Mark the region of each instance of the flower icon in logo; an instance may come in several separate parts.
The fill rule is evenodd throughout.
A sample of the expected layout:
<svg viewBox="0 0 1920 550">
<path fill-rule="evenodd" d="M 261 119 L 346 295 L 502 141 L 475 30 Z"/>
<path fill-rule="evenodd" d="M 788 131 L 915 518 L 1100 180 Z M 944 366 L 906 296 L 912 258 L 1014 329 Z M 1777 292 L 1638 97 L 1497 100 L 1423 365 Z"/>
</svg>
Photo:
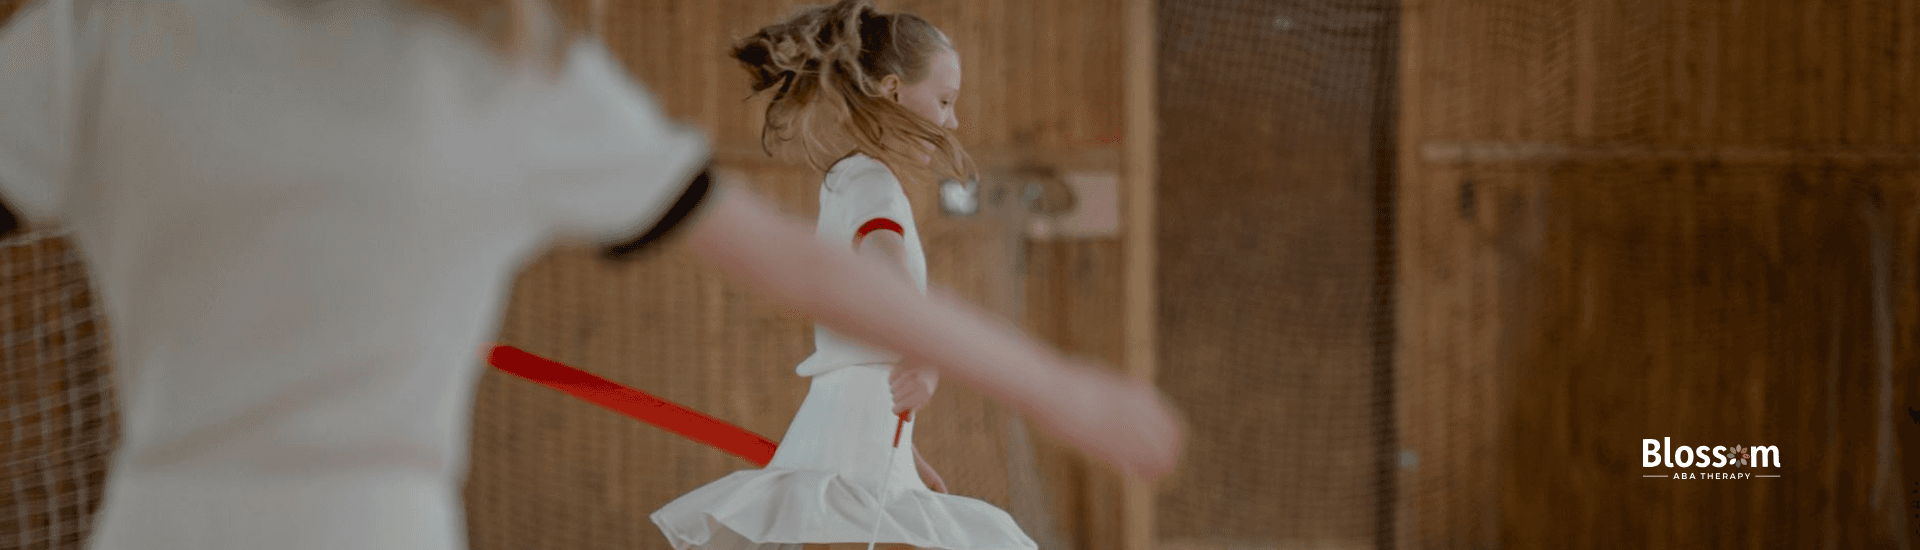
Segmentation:
<svg viewBox="0 0 1920 550">
<path fill-rule="evenodd" d="M 1729 466 L 1734 466 L 1743 467 L 1749 465 L 1749 451 L 1743 446 L 1737 446 L 1731 450 L 1732 456 L 1729 461 Z"/>
</svg>

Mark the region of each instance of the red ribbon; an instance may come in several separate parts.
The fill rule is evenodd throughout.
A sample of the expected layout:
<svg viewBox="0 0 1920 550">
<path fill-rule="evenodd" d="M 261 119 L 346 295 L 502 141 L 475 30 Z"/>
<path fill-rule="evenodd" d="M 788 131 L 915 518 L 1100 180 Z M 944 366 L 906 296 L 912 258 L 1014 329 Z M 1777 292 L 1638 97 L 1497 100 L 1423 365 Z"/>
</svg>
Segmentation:
<svg viewBox="0 0 1920 550">
<path fill-rule="evenodd" d="M 911 411 L 898 413 L 898 421 L 896 427 L 896 433 L 894 434 L 892 446 L 897 449 L 904 426 L 904 424 L 910 420 Z"/>
<path fill-rule="evenodd" d="M 487 360 L 495 368 L 562 392 L 732 454 L 764 468 L 770 462 L 777 448 L 775 443 L 757 434 L 674 403 L 574 368 L 509 346 L 498 345 L 491 348 Z"/>
</svg>

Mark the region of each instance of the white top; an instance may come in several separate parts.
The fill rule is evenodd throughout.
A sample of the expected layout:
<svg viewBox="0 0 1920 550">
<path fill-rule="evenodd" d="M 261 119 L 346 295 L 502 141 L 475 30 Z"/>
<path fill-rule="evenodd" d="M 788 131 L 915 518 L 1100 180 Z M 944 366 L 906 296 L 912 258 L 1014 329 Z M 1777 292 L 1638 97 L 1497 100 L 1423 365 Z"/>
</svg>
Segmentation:
<svg viewBox="0 0 1920 550">
<path fill-rule="evenodd" d="M 857 231 L 868 222 L 880 218 L 891 220 L 903 229 L 908 270 L 915 284 L 925 293 L 927 283 L 925 257 L 908 198 L 895 175 L 882 163 L 864 154 L 854 154 L 836 163 L 824 178 L 820 195 L 820 211 L 817 223 L 817 236 L 829 244 L 852 247 Z M 816 352 L 796 367 L 800 376 L 814 376 L 846 366 L 890 364 L 897 361 L 897 355 L 865 347 L 824 327 L 816 326 Z"/>
<path fill-rule="evenodd" d="M 577 44 L 559 77 L 510 71 L 486 46 L 451 24 L 391 0 L 278 1 L 264 0 L 101 1 L 88 7 L 54 0 L 27 5 L 0 35 L 0 192 L 32 225 L 63 221 L 89 262 L 113 332 L 122 435 L 92 547 L 98 550 L 450 550 L 464 547 L 461 491 L 481 344 L 493 334 L 510 277 L 537 247 L 555 236 L 604 240 L 637 234 L 657 220 L 707 157 L 704 136 L 671 123 L 599 44 Z"/>
<path fill-rule="evenodd" d="M 808 394 L 791 422 L 774 457 L 765 469 L 738 471 L 679 497 L 650 516 L 674 548 L 684 550 L 789 550 L 801 544 L 861 542 L 877 535 L 878 543 L 950 550 L 1032 550 L 1038 547 L 1006 512 L 978 499 L 933 492 L 919 479 L 911 451 L 916 422 L 897 423 L 888 378 L 895 356 L 861 346 L 823 328 L 816 328 L 816 352 L 797 368 L 799 375 L 810 377 Z M 859 228 L 876 219 L 892 220 L 903 231 L 908 272 L 923 292 L 926 287 L 926 262 L 908 198 L 887 166 L 866 155 L 853 155 L 836 163 L 825 178 L 820 196 L 819 237 L 832 245 L 852 247 Z M 876 535 L 874 520 L 882 521 Z"/>
</svg>

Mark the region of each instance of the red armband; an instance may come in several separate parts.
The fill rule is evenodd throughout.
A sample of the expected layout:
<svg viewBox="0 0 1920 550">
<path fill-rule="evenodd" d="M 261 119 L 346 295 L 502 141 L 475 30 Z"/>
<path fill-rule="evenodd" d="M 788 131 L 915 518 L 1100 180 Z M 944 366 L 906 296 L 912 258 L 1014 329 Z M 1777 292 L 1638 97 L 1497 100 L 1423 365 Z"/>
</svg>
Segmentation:
<svg viewBox="0 0 1920 550">
<path fill-rule="evenodd" d="M 862 224 L 856 232 L 853 240 L 856 244 L 868 234 L 874 231 L 883 230 L 889 230 L 904 236 L 904 229 L 899 223 L 887 218 L 874 218 Z"/>
</svg>

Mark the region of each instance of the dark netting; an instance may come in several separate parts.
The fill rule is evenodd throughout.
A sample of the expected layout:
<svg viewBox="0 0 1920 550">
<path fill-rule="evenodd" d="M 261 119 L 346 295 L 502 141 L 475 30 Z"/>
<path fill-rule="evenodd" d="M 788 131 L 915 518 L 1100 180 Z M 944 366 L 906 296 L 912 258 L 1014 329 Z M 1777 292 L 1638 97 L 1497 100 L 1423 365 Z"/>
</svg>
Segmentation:
<svg viewBox="0 0 1920 550">
<path fill-rule="evenodd" d="M 1370 0 L 1254 1 L 1165 1 L 1159 10 L 1161 41 L 1159 228 L 1162 351 L 1159 383 L 1184 406 L 1194 431 L 1194 444 L 1180 478 L 1159 497 L 1157 526 L 1165 548 L 1362 548 L 1393 539 L 1393 464 L 1391 310 L 1394 133 L 1398 2 Z"/>
<path fill-rule="evenodd" d="M 69 242 L 59 234 L 29 233 L 0 240 L 0 549 L 44 550 L 80 548 L 102 497 L 108 460 L 117 431 L 104 320 L 90 290 L 85 266 Z"/>
</svg>

